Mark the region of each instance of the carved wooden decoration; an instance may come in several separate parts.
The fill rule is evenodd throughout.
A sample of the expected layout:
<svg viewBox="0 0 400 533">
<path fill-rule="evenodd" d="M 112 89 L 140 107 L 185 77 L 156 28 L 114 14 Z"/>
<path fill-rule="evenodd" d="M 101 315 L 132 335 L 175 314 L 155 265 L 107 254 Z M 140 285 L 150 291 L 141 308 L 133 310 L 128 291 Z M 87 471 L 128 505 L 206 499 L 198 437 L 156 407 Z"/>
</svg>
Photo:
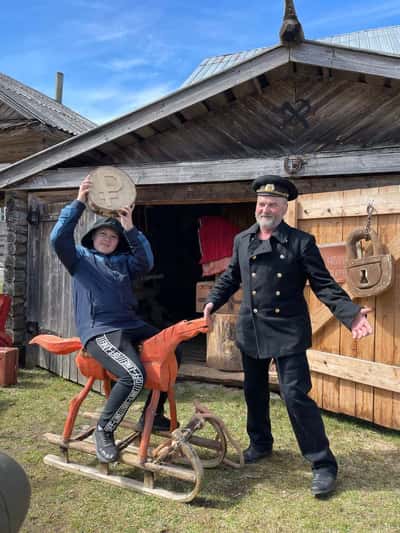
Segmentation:
<svg viewBox="0 0 400 533">
<path fill-rule="evenodd" d="M 363 297 L 376 296 L 391 287 L 393 280 L 393 260 L 391 254 L 385 254 L 383 246 L 374 230 L 370 229 L 369 235 L 372 245 L 372 255 L 357 257 L 356 244 L 366 237 L 365 228 L 358 228 L 351 233 L 348 238 L 346 243 L 347 253 L 346 267 L 347 281 L 351 292 L 354 296 Z"/>
<path fill-rule="evenodd" d="M 297 16 L 293 0 L 285 0 L 285 11 L 283 23 L 279 33 L 282 44 L 300 43 L 300 42 L 304 41 L 304 35 L 302 27 L 300 22 Z"/>
</svg>

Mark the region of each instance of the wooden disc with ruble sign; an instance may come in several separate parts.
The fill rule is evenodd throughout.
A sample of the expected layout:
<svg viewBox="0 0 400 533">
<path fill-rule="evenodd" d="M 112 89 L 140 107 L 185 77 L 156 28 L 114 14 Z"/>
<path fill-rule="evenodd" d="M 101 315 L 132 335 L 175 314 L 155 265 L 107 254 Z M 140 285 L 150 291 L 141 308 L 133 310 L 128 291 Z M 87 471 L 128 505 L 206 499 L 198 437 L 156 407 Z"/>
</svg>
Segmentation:
<svg viewBox="0 0 400 533">
<path fill-rule="evenodd" d="M 95 169 L 90 175 L 92 186 L 88 195 L 88 207 L 97 214 L 108 217 L 117 217 L 120 208 L 134 204 L 136 197 L 136 189 L 134 184 L 128 174 L 117 168 L 112 166 L 102 166 Z"/>
</svg>

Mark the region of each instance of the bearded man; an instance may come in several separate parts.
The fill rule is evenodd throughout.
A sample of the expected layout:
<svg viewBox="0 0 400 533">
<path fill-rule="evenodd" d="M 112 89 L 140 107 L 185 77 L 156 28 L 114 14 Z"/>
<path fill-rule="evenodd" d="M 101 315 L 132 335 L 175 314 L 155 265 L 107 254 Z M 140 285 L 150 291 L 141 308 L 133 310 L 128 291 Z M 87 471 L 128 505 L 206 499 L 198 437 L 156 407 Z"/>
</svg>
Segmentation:
<svg viewBox="0 0 400 533">
<path fill-rule="evenodd" d="M 359 339 L 370 334 L 372 330 L 366 316 L 371 310 L 353 303 L 347 293 L 340 287 L 327 270 L 313 236 L 288 225 L 283 221 L 289 202 L 298 196 L 297 187 L 288 179 L 269 175 L 260 177 L 253 182 L 253 189 L 257 195 L 255 213 L 256 223 L 235 237 L 232 259 L 227 269 L 218 279 L 208 297 L 204 310 L 204 317 L 210 321 L 210 315 L 223 305 L 242 285 L 243 297 L 236 328 L 237 343 L 242 353 L 244 376 L 244 391 L 247 408 L 247 432 L 251 443 L 244 453 L 245 463 L 253 463 L 272 454 L 273 440 L 269 410 L 268 369 L 272 358 L 275 360 L 281 391 L 299 447 L 304 458 L 311 463 L 313 474 L 311 490 L 314 496 L 326 496 L 335 489 L 338 467 L 336 459 L 331 450 L 319 409 L 308 394 L 311 389 L 311 380 L 306 351 L 311 345 L 312 335 L 309 311 L 303 292 L 307 280 L 315 294 L 346 327 L 351 330 L 354 338 Z"/>
</svg>

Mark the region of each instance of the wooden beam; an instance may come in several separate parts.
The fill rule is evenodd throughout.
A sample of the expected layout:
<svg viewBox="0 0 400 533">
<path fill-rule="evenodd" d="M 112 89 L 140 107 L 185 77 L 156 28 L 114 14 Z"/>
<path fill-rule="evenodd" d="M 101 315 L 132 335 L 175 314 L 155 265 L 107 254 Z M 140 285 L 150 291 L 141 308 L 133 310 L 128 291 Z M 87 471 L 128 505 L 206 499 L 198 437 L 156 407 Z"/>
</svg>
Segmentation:
<svg viewBox="0 0 400 533">
<path fill-rule="evenodd" d="M 67 140 L 37 154 L 20 161 L 0 173 L 0 182 L 2 186 L 10 185 L 50 167 L 57 165 L 90 150 L 97 148 L 106 142 L 110 142 L 122 136 L 149 126 L 153 122 L 183 110 L 187 107 L 194 105 L 244 82 L 287 63 L 289 56 L 289 52 L 285 47 L 277 46 L 242 63 L 192 85 L 186 86 L 153 103 L 105 124 L 92 129 L 88 132 Z"/>
<path fill-rule="evenodd" d="M 270 158 L 227 159 L 212 161 L 201 161 L 117 166 L 129 174 L 134 182 L 139 185 L 151 185 L 173 183 L 197 183 L 251 180 L 262 174 L 275 174 L 283 176 L 287 176 L 284 166 L 286 157 Z M 304 167 L 294 176 L 290 176 L 298 185 L 302 193 L 317 192 L 307 181 L 302 181 L 302 177 L 335 176 L 332 182 L 323 181 L 324 190 L 338 190 L 338 183 L 337 176 L 351 175 L 355 174 L 400 173 L 400 146 L 399 149 L 387 149 L 336 153 L 310 154 L 303 154 Z M 0 188 L 29 190 L 63 188 L 76 188 L 84 175 L 93 169 L 89 167 L 74 167 L 72 168 L 61 168 L 39 172 L 28 180 L 17 183 L 3 183 Z M 361 176 L 346 178 L 348 185 L 340 184 L 340 188 L 357 188 L 369 186 L 365 178 Z M 303 211 L 298 216 L 306 218 Z M 372 178 L 372 183 L 376 185 L 376 178 Z M 389 183 L 396 183 L 395 178 Z"/>
<path fill-rule="evenodd" d="M 302 196 L 298 208 L 298 218 L 302 220 L 321 219 L 328 218 L 366 216 L 367 202 L 372 201 L 374 209 L 374 215 L 393 214 L 398 214 L 400 210 L 400 184 L 395 192 L 391 186 L 386 193 L 384 187 L 377 187 L 368 189 L 368 196 L 361 196 L 357 195 L 344 197 L 340 196 L 336 197 L 333 196 L 329 202 L 317 202 L 315 198 L 307 195 Z"/>
<path fill-rule="evenodd" d="M 254 199 L 249 182 L 241 182 L 239 183 L 231 183 L 183 184 L 179 186 L 173 185 L 169 185 L 141 186 L 137 187 L 137 192 L 136 205 L 150 206 L 161 205 L 219 204 L 250 203 L 254 208 Z M 45 203 L 63 202 L 72 201 L 77 196 L 77 189 L 55 189 L 43 191 L 42 190 L 31 193 L 35 198 L 39 198 Z"/>
<path fill-rule="evenodd" d="M 359 151 L 346 151 L 304 155 L 304 167 L 295 176 L 339 175 L 360 174 L 394 172 L 400 172 L 400 148 L 374 150 L 374 149 Z"/>
<path fill-rule="evenodd" d="M 310 368 L 312 371 L 331 376 L 393 392 L 400 393 L 400 366 L 380 363 L 372 361 L 365 360 L 311 349 L 307 351 L 307 356 Z"/>
<path fill-rule="evenodd" d="M 324 327 L 330 320 L 334 318 L 334 317 L 330 310 L 323 303 L 317 308 L 315 309 L 311 315 L 311 319 L 312 333 L 314 335 L 318 333 L 322 327 Z M 349 293 L 349 287 L 345 282 L 342 286 L 343 290 Z"/>
<path fill-rule="evenodd" d="M 305 41 L 305 42 L 290 49 L 290 61 L 335 69 L 339 70 L 352 71 L 367 74 L 375 75 L 391 79 L 400 79 L 400 58 L 392 55 L 387 55 L 376 52 L 350 48 L 338 45 L 334 45 L 326 43 L 319 43 L 315 41 Z"/>
<path fill-rule="evenodd" d="M 175 184 L 138 186 L 137 205 L 160 205 L 209 204 L 218 203 L 216 204 L 250 203 L 254 202 L 254 198 L 251 192 L 250 182 L 231 183 L 222 182 L 182 184 L 179 186 L 173 185 Z"/>
</svg>

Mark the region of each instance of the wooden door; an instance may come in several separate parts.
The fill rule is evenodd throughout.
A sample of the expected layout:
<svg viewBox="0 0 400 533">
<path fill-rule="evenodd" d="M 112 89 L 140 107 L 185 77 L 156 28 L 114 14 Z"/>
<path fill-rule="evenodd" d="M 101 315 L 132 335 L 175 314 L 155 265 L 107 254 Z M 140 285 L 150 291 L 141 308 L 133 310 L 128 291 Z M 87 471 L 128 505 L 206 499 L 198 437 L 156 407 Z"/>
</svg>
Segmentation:
<svg viewBox="0 0 400 533">
<path fill-rule="evenodd" d="M 45 203 L 32 196 L 29 201 L 31 206 L 38 215 L 38 223 L 30 224 L 28 239 L 28 276 L 27 317 L 28 327 L 32 333 L 49 333 L 64 337 L 76 336 L 72 303 L 71 278 L 51 247 L 49 238 L 52 229 L 57 221 L 60 210 L 65 206 L 67 202 Z M 35 348 L 38 367 L 45 368 L 65 378 L 75 382 L 83 383 L 87 380 L 79 374 L 74 361 L 75 354 L 61 356 L 50 354 L 44 350 Z M 96 217 L 90 210 L 85 210 L 78 224 L 74 235 L 77 243 L 88 228 L 92 225 Z"/>
<path fill-rule="evenodd" d="M 357 227 L 366 227 L 366 206 L 372 199 L 375 208 L 372 220 L 372 226 L 395 260 L 395 277 L 393 286 L 379 296 L 355 300 L 363 306 L 370 306 L 374 311 L 369 316 L 375 334 L 355 342 L 348 330 L 334 319 L 329 311 L 315 297 L 307 287 L 306 292 L 313 323 L 313 345 L 308 355 L 313 381 L 312 395 L 320 406 L 330 411 L 351 415 L 389 428 L 400 429 L 400 352 L 399 345 L 400 323 L 400 307 L 399 303 L 400 287 L 400 186 L 391 186 L 372 189 L 364 189 L 305 195 L 300 197 L 297 207 L 297 224 L 299 228 L 314 234 L 319 245 L 346 240 L 349 233 Z M 343 288 L 349 290 L 345 282 Z"/>
</svg>

